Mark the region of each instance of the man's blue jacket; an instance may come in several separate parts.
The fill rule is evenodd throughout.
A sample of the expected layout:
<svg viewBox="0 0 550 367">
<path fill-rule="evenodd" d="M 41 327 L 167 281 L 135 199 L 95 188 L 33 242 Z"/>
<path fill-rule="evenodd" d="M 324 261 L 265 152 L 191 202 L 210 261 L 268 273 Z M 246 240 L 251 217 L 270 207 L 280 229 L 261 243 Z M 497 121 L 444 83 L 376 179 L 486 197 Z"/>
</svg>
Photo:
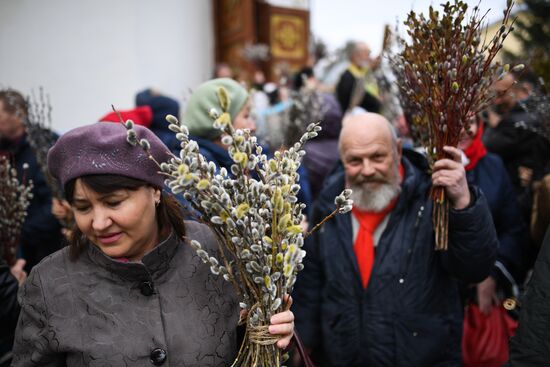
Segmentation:
<svg viewBox="0 0 550 367">
<path fill-rule="evenodd" d="M 425 158 L 409 151 L 402 160 L 405 171 L 401 194 L 377 246 L 372 274 L 367 289 L 363 289 L 353 248 L 351 213 L 335 216 L 305 242 L 307 254 L 293 294 L 296 327 L 306 347 L 312 348 L 320 366 L 334 366 L 413 367 L 460 366 L 463 313 L 458 290 L 458 280 L 475 284 L 488 276 L 494 264 L 498 243 L 488 206 L 481 191 L 471 186 L 471 204 L 461 211 L 451 209 L 449 213 L 449 243 L 447 251 L 436 251 L 432 220 L 432 202 L 429 195 L 431 180 Z M 344 189 L 344 172 L 342 168 L 330 177 L 313 210 L 313 225 L 335 210 L 334 198 Z"/>
</svg>

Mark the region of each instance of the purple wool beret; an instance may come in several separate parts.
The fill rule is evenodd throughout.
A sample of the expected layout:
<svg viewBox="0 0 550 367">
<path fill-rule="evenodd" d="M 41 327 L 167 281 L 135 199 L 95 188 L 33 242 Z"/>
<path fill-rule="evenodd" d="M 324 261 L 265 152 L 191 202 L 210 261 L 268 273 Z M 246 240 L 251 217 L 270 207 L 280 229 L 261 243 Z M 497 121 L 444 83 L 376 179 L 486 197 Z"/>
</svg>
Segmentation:
<svg viewBox="0 0 550 367">
<path fill-rule="evenodd" d="M 76 128 L 62 135 L 48 152 L 47 161 L 49 172 L 64 186 L 68 181 L 81 176 L 99 174 L 107 174 L 120 175 L 142 180 L 157 187 L 163 187 L 165 177 L 159 173 L 160 169 L 157 165 L 139 145 L 133 146 L 127 142 L 127 129 L 120 123 L 101 122 Z M 143 138 L 150 142 L 150 153 L 159 164 L 168 161 L 172 156 L 169 150 L 157 136 L 147 128 L 135 124 L 133 129 L 139 142 Z"/>
</svg>

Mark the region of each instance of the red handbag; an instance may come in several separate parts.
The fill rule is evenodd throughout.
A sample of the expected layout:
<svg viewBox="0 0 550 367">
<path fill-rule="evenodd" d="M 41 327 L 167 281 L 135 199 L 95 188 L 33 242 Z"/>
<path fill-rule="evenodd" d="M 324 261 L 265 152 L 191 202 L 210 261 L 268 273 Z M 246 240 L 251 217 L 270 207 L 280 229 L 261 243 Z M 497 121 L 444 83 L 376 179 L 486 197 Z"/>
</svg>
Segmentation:
<svg viewBox="0 0 550 367">
<path fill-rule="evenodd" d="M 518 322 L 510 317 L 506 311 L 502 306 L 492 308 L 490 314 L 486 315 L 482 313 L 477 304 L 470 304 L 466 307 L 464 321 L 464 327 L 462 343 L 463 367 L 501 367 L 508 361 L 509 355 L 509 339 L 515 332 Z"/>
</svg>

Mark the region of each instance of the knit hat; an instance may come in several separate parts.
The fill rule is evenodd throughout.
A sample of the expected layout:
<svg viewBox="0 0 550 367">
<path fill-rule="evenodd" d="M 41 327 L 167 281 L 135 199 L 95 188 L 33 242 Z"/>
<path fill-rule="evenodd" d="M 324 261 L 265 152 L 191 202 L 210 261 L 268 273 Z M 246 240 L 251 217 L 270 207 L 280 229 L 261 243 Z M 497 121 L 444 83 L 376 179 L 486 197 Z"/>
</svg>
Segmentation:
<svg viewBox="0 0 550 367">
<path fill-rule="evenodd" d="M 139 145 L 133 146 L 127 141 L 127 129 L 120 123 L 100 122 L 94 124 L 76 128 L 62 135 L 48 152 L 47 160 L 49 172 L 64 186 L 68 181 L 85 175 L 104 174 L 120 175 L 141 180 L 160 188 L 164 186 L 164 177 L 157 172 L 161 169 L 148 156 Z M 137 139 L 146 139 L 150 144 L 150 154 L 160 163 L 168 161 L 171 157 L 169 150 L 149 129 L 138 125 L 134 125 Z"/>
<path fill-rule="evenodd" d="M 151 127 L 150 126 L 153 120 L 153 112 L 150 106 L 140 106 L 130 110 L 126 110 L 118 111 L 124 122 L 129 119 L 133 121 L 135 124 L 147 127 Z M 103 116 L 97 121 L 108 122 L 119 122 L 120 120 L 118 114 L 115 112 L 110 112 Z"/>
<path fill-rule="evenodd" d="M 139 92 L 136 96 L 135 100 L 136 106 L 149 106 L 152 110 L 152 122 L 149 127 L 154 131 L 161 130 L 168 131 L 168 124 L 165 118 L 168 114 L 179 117 L 180 111 L 180 107 L 178 101 L 167 96 L 159 94 L 151 89 L 146 89 L 146 90 Z"/>
<path fill-rule="evenodd" d="M 221 135 L 222 131 L 213 127 L 213 121 L 209 113 L 212 108 L 217 109 L 221 114 L 220 104 L 218 97 L 218 91 L 220 87 L 224 87 L 228 93 L 231 102 L 228 111 L 232 120 L 233 121 L 241 110 L 244 108 L 249 96 L 245 88 L 235 81 L 228 78 L 218 78 L 206 82 L 199 86 L 189 99 L 183 122 L 188 128 L 190 134 L 210 140 L 213 140 Z"/>
</svg>

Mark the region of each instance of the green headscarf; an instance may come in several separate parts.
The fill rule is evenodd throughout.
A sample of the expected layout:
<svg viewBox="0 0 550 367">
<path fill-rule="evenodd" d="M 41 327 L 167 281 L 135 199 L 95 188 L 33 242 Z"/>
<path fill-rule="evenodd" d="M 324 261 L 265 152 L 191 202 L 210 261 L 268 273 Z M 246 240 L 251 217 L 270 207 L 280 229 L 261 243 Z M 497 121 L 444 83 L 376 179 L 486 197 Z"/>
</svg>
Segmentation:
<svg viewBox="0 0 550 367">
<path fill-rule="evenodd" d="M 209 113 L 213 107 L 221 114 L 220 103 L 218 99 L 218 91 L 220 87 L 224 87 L 228 93 L 230 101 L 229 113 L 233 121 L 238 114 L 243 108 L 249 97 L 248 93 L 244 87 L 232 79 L 226 78 L 218 78 L 206 82 L 199 86 L 190 98 L 184 116 L 183 122 L 188 128 L 190 134 L 210 140 L 214 140 L 222 134 L 222 131 L 214 128 L 212 119 Z"/>
</svg>

